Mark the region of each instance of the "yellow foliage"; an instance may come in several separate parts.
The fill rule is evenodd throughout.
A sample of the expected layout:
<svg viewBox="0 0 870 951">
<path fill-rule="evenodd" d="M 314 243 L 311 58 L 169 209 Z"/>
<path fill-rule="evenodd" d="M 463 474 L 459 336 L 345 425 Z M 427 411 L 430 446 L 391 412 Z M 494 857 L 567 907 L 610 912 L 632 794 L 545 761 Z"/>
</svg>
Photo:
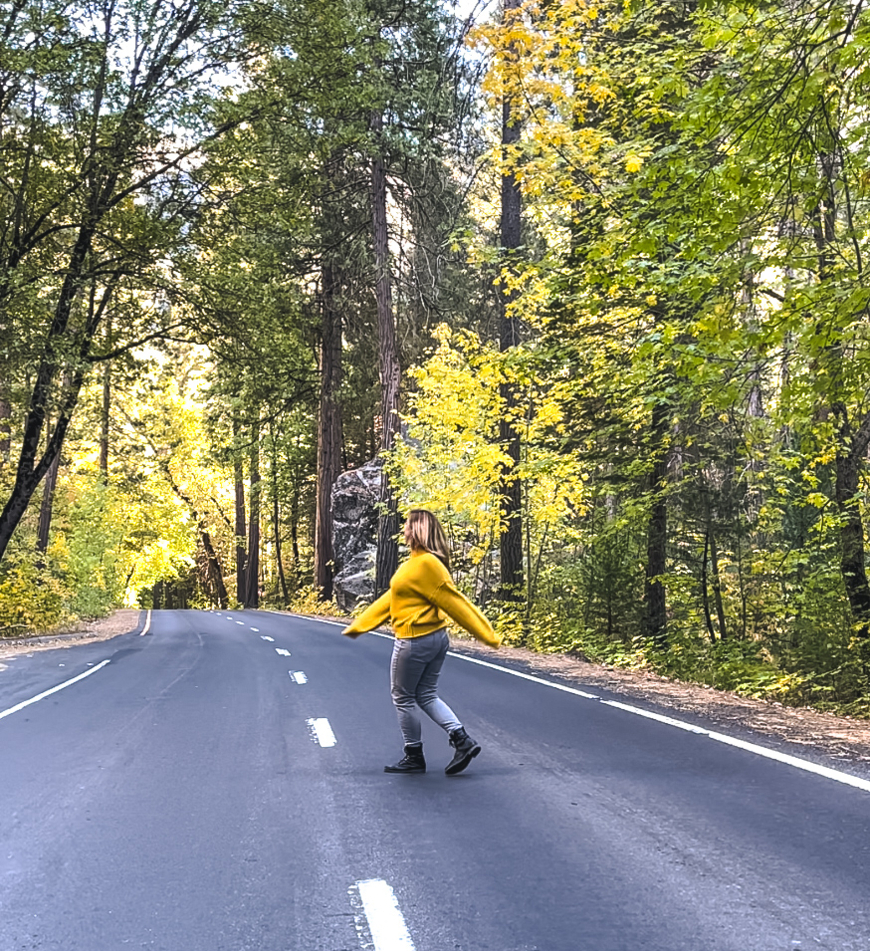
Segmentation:
<svg viewBox="0 0 870 951">
<path fill-rule="evenodd" d="M 524 362 L 507 363 L 494 347 L 482 344 L 476 336 L 441 325 L 435 330 L 436 347 L 424 364 L 411 370 L 417 385 L 408 402 L 407 438 L 398 442 L 390 462 L 405 508 L 423 504 L 441 516 L 472 565 L 478 565 L 498 544 L 500 525 L 499 486 L 503 471 L 513 466 L 499 444 L 499 419 L 508 414 L 498 391 L 502 380 L 512 381 L 522 396 L 512 415 L 522 432 L 521 459 L 515 471 L 523 486 L 529 542 L 537 549 L 549 538 L 570 538 L 575 519 L 586 510 L 587 478 L 575 456 L 548 449 L 543 436 L 564 427 L 564 399 L 568 390 L 550 384 L 545 390 Z"/>
<path fill-rule="evenodd" d="M 626 156 L 624 164 L 626 169 L 629 173 L 636 173 L 643 167 L 644 161 L 642 157 L 635 153 L 631 153 Z"/>
</svg>

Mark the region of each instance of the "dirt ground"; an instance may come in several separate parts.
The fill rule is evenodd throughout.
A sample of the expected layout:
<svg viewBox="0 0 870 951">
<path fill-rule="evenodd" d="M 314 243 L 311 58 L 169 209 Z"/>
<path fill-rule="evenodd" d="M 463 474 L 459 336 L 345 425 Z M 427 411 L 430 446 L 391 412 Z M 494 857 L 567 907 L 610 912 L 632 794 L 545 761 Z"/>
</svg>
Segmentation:
<svg viewBox="0 0 870 951">
<path fill-rule="evenodd" d="M 806 708 L 785 707 L 777 703 L 750 699 L 708 687 L 674 681 L 650 672 L 626 670 L 594 664 L 569 655 L 539 654 L 524 648 L 505 647 L 496 652 L 464 638 L 453 638 L 453 649 L 535 674 L 549 675 L 578 686 L 598 686 L 627 697 L 651 701 L 673 711 L 703 715 L 723 729 L 736 726 L 750 729 L 760 734 L 817 749 L 847 761 L 870 763 L 870 721 L 840 717 Z M 80 624 L 77 628 L 54 636 L 16 640 L 0 640 L 0 671 L 15 657 L 35 651 L 65 648 L 78 644 L 104 640 L 135 629 L 142 615 L 141 611 L 124 609 L 116 611 L 106 618 Z M 335 621 L 346 620 L 341 618 L 328 618 Z"/>
<path fill-rule="evenodd" d="M 39 651 L 70 647 L 76 645 L 106 640 L 117 635 L 135 630 L 144 612 L 131 609 L 118 609 L 107 617 L 91 621 L 83 621 L 64 630 L 53 634 L 34 637 L 0 639 L 0 670 L 5 669 L 9 660 L 21 655 Z"/>
</svg>

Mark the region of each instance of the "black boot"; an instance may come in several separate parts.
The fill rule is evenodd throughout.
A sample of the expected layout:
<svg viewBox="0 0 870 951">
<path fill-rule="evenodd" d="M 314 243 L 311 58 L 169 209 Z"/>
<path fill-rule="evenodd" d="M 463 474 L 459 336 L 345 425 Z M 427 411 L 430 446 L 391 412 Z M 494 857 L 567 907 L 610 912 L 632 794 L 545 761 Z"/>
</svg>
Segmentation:
<svg viewBox="0 0 870 951">
<path fill-rule="evenodd" d="M 480 745 L 470 738 L 464 728 L 460 727 L 449 734 L 449 740 L 455 751 L 452 760 L 445 769 L 446 775 L 454 775 L 459 773 L 467 767 L 473 758 L 477 756 L 481 750 Z"/>
<path fill-rule="evenodd" d="M 423 753 L 422 743 L 404 746 L 404 756 L 400 761 L 393 765 L 384 766 L 384 772 L 397 773 L 426 772 L 426 765 Z"/>
</svg>

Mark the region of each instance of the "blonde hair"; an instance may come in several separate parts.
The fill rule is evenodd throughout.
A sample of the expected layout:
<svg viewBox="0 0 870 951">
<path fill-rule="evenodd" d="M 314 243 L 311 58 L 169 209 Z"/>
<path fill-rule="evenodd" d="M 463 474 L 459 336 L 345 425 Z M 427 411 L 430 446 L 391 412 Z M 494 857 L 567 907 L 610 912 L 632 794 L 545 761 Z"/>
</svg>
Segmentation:
<svg viewBox="0 0 870 951">
<path fill-rule="evenodd" d="M 412 551 L 425 550 L 439 558 L 450 572 L 450 553 L 449 544 L 444 530 L 436 516 L 428 510 L 418 509 L 411 509 L 408 514 L 406 525 L 408 533 L 408 541 Z"/>
</svg>

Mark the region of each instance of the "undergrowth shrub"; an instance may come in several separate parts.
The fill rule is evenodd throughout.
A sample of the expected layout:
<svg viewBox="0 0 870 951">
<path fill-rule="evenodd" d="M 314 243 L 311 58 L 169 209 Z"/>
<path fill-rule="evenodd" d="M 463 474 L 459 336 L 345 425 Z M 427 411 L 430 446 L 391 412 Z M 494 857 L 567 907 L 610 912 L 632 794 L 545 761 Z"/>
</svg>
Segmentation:
<svg viewBox="0 0 870 951">
<path fill-rule="evenodd" d="M 48 631 L 70 619 L 71 613 L 68 606 L 71 593 L 48 565 L 37 563 L 35 557 L 16 552 L 7 556 L 0 565 L 0 636 L 19 636 L 30 633 Z"/>
</svg>

